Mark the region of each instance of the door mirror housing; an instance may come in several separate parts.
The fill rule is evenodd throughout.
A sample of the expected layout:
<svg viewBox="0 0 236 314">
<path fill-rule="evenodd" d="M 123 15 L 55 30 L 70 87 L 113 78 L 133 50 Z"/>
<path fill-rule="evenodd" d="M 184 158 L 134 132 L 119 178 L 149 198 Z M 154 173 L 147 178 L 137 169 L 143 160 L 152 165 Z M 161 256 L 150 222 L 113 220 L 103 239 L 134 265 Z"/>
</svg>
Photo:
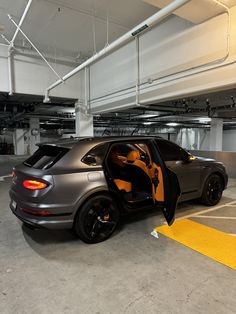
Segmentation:
<svg viewBox="0 0 236 314">
<path fill-rule="evenodd" d="M 196 159 L 196 157 L 191 154 L 188 154 L 186 160 L 186 162 L 190 162 L 189 163 Z"/>
<path fill-rule="evenodd" d="M 185 155 L 184 153 L 183 160 L 185 163 L 191 163 L 194 159 L 195 161 L 196 157 L 189 153 L 186 153 Z"/>
</svg>

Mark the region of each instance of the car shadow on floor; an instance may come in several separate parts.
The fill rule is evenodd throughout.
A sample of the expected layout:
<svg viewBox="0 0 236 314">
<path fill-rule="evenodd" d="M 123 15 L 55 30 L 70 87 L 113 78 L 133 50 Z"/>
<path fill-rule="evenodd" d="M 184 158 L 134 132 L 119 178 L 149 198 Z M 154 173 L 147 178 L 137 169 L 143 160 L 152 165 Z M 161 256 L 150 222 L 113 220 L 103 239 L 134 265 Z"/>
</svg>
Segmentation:
<svg viewBox="0 0 236 314">
<path fill-rule="evenodd" d="M 78 247 L 83 248 L 90 245 L 84 244 L 81 240 L 80 241 L 72 230 L 58 230 L 36 229 L 33 230 L 22 224 L 22 230 L 25 240 L 32 249 L 38 254 L 47 258 L 64 258 L 61 253 L 64 250 L 70 251 L 77 250 Z M 133 233 L 136 228 L 140 230 L 140 225 L 146 235 L 146 230 L 152 230 L 150 226 L 155 227 L 162 224 L 165 220 L 160 209 L 152 209 L 150 210 L 130 213 L 122 217 L 117 229 L 112 237 L 119 237 L 120 233 L 131 228 Z M 180 217 L 200 211 L 209 208 L 195 201 L 180 203 L 176 211 L 176 217 Z M 231 199 L 223 197 L 219 205 L 229 202 Z M 124 236 L 127 236 L 126 232 Z"/>
</svg>

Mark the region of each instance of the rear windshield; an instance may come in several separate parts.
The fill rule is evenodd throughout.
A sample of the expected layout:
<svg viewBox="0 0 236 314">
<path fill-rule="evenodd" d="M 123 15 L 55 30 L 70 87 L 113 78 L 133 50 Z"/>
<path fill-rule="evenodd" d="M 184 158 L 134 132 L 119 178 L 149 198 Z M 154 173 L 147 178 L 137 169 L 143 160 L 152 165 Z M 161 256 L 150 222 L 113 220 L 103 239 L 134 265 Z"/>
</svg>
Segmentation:
<svg viewBox="0 0 236 314">
<path fill-rule="evenodd" d="M 38 169 L 47 169 L 51 167 L 66 154 L 69 150 L 69 149 L 61 147 L 46 145 L 42 145 L 44 146 L 40 146 L 38 150 L 29 158 L 24 162 L 24 165 Z"/>
</svg>

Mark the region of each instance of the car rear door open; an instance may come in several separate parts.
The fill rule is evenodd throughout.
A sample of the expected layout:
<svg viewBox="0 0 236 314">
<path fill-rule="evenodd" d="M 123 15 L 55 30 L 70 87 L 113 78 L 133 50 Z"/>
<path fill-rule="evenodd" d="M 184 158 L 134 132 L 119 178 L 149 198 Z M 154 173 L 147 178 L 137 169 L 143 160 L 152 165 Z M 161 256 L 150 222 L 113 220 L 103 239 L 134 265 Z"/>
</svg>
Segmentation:
<svg viewBox="0 0 236 314">
<path fill-rule="evenodd" d="M 174 222 L 175 212 L 179 198 L 181 193 L 178 179 L 175 173 L 168 169 L 162 159 L 155 141 L 151 141 L 150 145 L 152 156 L 151 172 L 152 182 L 152 188 L 153 200 L 155 204 L 159 207 L 161 206 L 164 215 L 168 224 L 170 225 Z"/>
</svg>

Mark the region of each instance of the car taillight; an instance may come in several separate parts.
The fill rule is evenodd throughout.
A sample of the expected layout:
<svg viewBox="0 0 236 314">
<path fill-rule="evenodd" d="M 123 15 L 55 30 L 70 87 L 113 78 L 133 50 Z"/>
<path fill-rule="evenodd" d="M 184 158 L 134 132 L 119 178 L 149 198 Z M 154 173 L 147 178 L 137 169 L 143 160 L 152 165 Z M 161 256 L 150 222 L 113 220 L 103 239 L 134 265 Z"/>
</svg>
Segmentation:
<svg viewBox="0 0 236 314">
<path fill-rule="evenodd" d="M 26 189 L 33 190 L 40 190 L 45 188 L 49 185 L 41 181 L 35 180 L 25 180 L 23 181 L 23 185 Z"/>
<path fill-rule="evenodd" d="M 22 211 L 28 214 L 39 216 L 48 216 L 52 215 L 50 212 L 45 210 L 41 211 L 37 211 L 30 209 L 21 208 Z"/>
</svg>

